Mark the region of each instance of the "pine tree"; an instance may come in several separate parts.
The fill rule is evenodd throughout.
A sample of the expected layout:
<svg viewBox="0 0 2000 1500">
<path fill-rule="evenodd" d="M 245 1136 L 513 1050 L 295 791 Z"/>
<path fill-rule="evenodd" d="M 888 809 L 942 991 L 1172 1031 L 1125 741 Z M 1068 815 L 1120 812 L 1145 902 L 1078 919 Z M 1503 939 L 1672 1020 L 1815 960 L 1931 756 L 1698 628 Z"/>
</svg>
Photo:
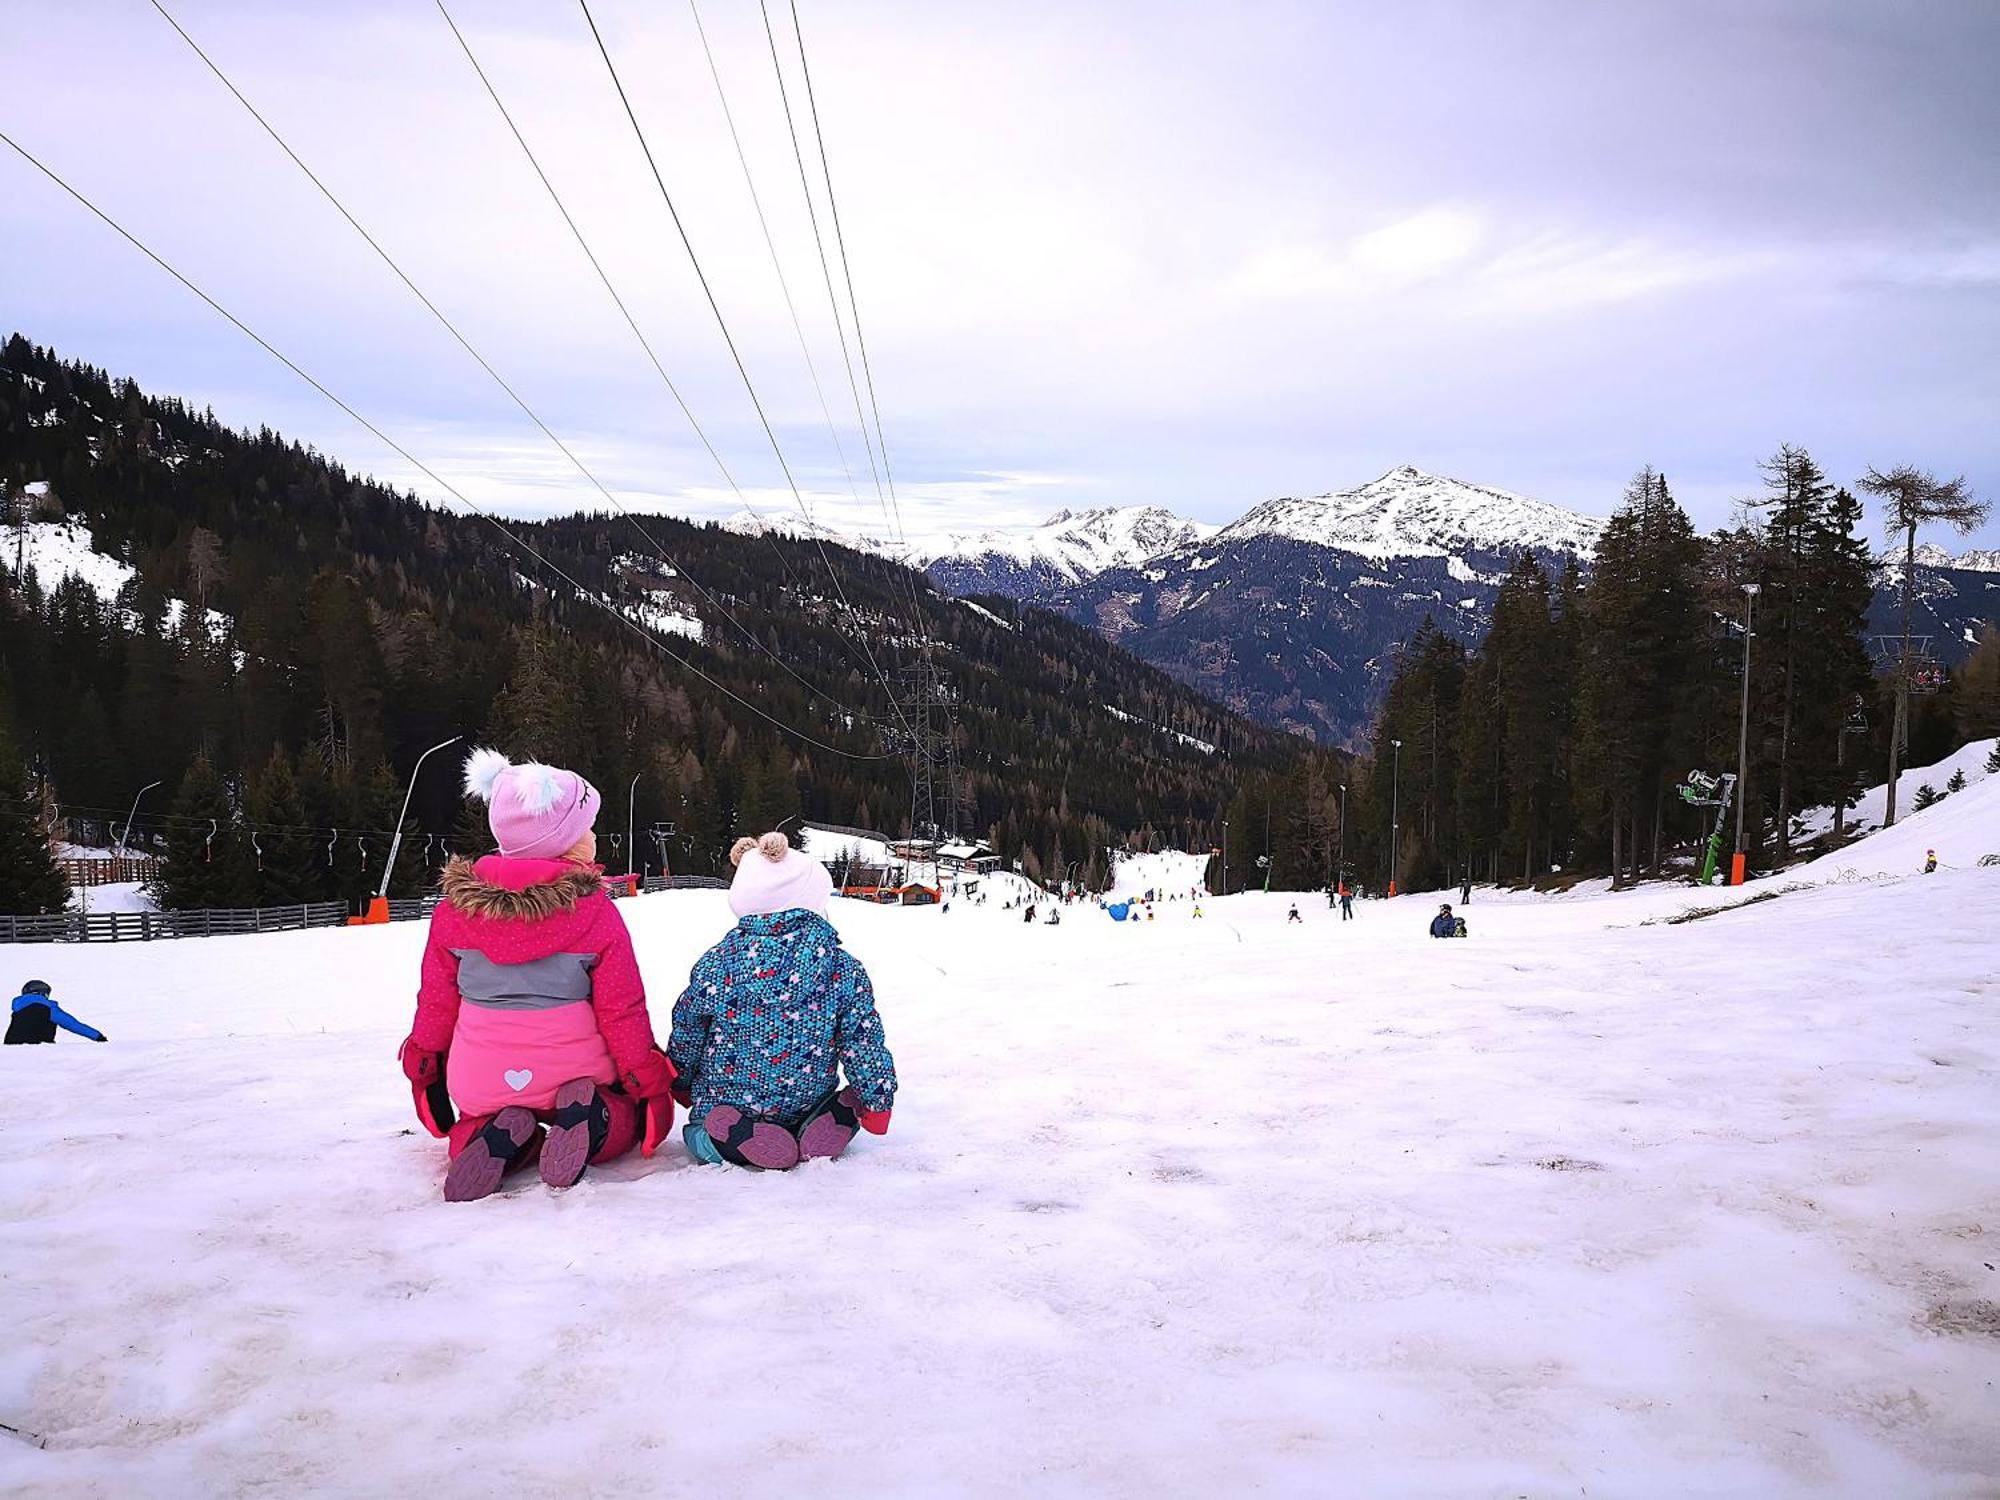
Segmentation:
<svg viewBox="0 0 2000 1500">
<path fill-rule="evenodd" d="M 70 888 L 53 856 L 41 798 L 32 792 L 27 775 L 14 749 L 11 737 L 0 731 L 0 912 L 16 915 L 59 913 L 66 908 Z"/>
<path fill-rule="evenodd" d="M 2000 743 L 1996 743 L 1985 763 L 1985 770 L 1990 773 L 2000 773 Z"/>
<path fill-rule="evenodd" d="M 1923 783 L 1917 788 L 1913 801 L 1913 810 L 1920 811 L 1933 805 L 1940 800 L 1940 794 L 1928 783 Z"/>
<path fill-rule="evenodd" d="M 204 750 L 199 752 L 180 782 L 165 834 L 165 853 L 153 891 L 158 904 L 164 909 L 197 910 L 244 904 L 229 862 L 229 834 L 234 831 L 234 819 L 226 787 Z"/>
<path fill-rule="evenodd" d="M 248 833 L 254 834 L 252 857 L 260 907 L 302 903 L 315 899 L 318 884 L 311 862 L 318 851 L 307 829 L 308 815 L 288 753 L 277 746 L 251 782 L 246 799 Z"/>
<path fill-rule="evenodd" d="M 1950 794 L 1963 791 L 1968 781 L 1962 769 L 1956 769 L 1946 783 L 1945 793 Z"/>
</svg>

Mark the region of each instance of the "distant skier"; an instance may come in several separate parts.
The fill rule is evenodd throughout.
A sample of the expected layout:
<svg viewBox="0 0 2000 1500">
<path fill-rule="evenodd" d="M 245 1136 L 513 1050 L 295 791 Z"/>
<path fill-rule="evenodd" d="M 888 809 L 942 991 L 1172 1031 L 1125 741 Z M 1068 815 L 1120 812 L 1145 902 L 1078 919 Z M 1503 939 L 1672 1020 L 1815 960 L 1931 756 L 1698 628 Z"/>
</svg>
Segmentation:
<svg viewBox="0 0 2000 1500">
<path fill-rule="evenodd" d="M 1927 874 L 1935 873 L 1938 867 L 1938 860 L 1934 848 L 1927 851 L 1923 872 Z"/>
<path fill-rule="evenodd" d="M 1472 881 L 1468 873 L 1462 881 L 1461 890 L 1461 905 L 1469 905 L 1472 891 Z"/>
<path fill-rule="evenodd" d="M 1429 935 L 1434 938 L 1450 938 L 1460 935 L 1457 921 L 1454 917 L 1452 907 L 1447 903 L 1440 906 L 1438 913 L 1429 925 Z"/>
<path fill-rule="evenodd" d="M 1287 921 L 1288 925 L 1293 924 L 1302 924 L 1302 920 L 1296 901 L 1290 907 Z"/>
<path fill-rule="evenodd" d="M 55 1043 L 58 1028 L 99 1043 L 109 1040 L 105 1034 L 70 1015 L 53 1001 L 51 986 L 44 980 L 32 979 L 23 984 L 21 994 L 12 1000 L 10 1020 L 3 1040 L 6 1045 Z"/>
<path fill-rule="evenodd" d="M 690 1111 L 682 1137 L 691 1156 L 703 1163 L 782 1171 L 809 1159 L 839 1157 L 861 1129 L 879 1135 L 887 1131 L 898 1083 L 867 973 L 825 916 L 833 888 L 824 868 L 773 831 L 758 840 L 740 839 L 730 855 L 736 866 L 728 903 L 741 920 L 697 962 L 674 1009 L 668 1056 L 679 1072 L 675 1092 Z"/>
<path fill-rule="evenodd" d="M 1046 925 L 1059 925 L 1061 920 L 1059 910 L 1052 908 L 1049 913 L 1047 918 Z"/>
<path fill-rule="evenodd" d="M 1340 893 L 1340 904 L 1342 920 L 1344 922 L 1353 920 L 1353 894 L 1351 890 L 1343 887 Z"/>
<path fill-rule="evenodd" d="M 1037 916 L 1037 908 L 1033 905 L 1029 905 L 1025 908 L 1024 915 L 1024 924 L 1032 924 L 1036 922 Z"/>
<path fill-rule="evenodd" d="M 416 1016 L 400 1053 L 421 1124 L 449 1142 L 450 1164 L 442 1187 L 446 1201 L 469 1201 L 492 1193 L 508 1170 L 539 1158 L 541 1178 L 552 1188 L 574 1185 L 588 1164 L 611 1160 L 639 1145 L 648 1156 L 672 1129 L 674 1071 L 656 1043 L 633 947 L 622 917 L 603 889 L 592 826 L 601 802 L 595 787 L 574 772 L 532 763 L 512 765 L 496 750 L 475 750 L 465 764 L 466 795 L 488 803 L 488 821 L 499 853 L 448 863 L 424 951 Z"/>
<path fill-rule="evenodd" d="M 1194 906 L 1192 914 L 1192 918 L 1198 920 L 1203 918 L 1204 914 L 1201 906 L 1198 901 Z"/>
</svg>

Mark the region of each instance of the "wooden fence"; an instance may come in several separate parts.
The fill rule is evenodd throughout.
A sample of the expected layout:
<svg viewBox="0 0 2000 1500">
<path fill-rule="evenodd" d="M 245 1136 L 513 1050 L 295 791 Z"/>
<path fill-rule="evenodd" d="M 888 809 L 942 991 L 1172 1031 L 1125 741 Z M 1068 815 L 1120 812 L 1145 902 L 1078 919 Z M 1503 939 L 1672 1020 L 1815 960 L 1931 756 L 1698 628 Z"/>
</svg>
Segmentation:
<svg viewBox="0 0 2000 1500">
<path fill-rule="evenodd" d="M 72 888 L 95 887 L 112 883 L 151 882 L 158 877 L 161 862 L 151 857 L 111 857 L 107 858 L 65 858 L 56 862 Z"/>
<path fill-rule="evenodd" d="M 346 902 L 327 902 L 260 908 L 187 910 L 128 913 L 68 913 L 27 916 L 0 916 L 0 944 L 59 942 L 117 942 L 273 932 L 347 925 L 351 912 Z M 641 884 L 643 892 L 689 889 L 727 889 L 729 882 L 715 877 L 681 875 L 646 877 Z M 427 919 L 441 899 L 436 893 L 421 897 L 392 899 L 388 904 L 391 922 Z"/>
<path fill-rule="evenodd" d="M 148 941 L 171 938 L 269 932 L 344 925 L 350 912 L 344 903 L 333 902 L 244 909 L 216 909 L 123 913 L 71 913 L 31 916 L 0 916 L 0 943 Z"/>
</svg>

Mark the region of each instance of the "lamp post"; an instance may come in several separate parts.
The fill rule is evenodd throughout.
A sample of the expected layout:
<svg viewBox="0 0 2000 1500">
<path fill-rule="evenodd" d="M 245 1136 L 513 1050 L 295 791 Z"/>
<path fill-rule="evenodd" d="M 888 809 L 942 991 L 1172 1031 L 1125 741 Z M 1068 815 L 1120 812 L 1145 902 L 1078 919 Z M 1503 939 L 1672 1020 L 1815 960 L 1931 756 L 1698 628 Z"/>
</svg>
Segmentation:
<svg viewBox="0 0 2000 1500">
<path fill-rule="evenodd" d="M 437 751 L 459 742 L 463 736 L 454 736 L 448 740 L 432 746 L 421 754 L 413 769 L 384 868 L 376 899 L 376 908 L 370 912 L 370 921 L 388 921 L 386 903 L 390 884 L 403 836 L 403 827 L 421 768 L 426 759 Z"/>
<path fill-rule="evenodd" d="M 1399 829 L 1399 795 L 1400 751 L 1403 741 L 1399 739 L 1392 739 L 1392 825 L 1389 858 L 1388 896 L 1393 897 L 1397 894 L 1396 870 Z"/>
<path fill-rule="evenodd" d="M 1336 888 L 1344 891 L 1344 844 L 1347 794 L 1348 790 L 1347 784 L 1340 785 L 1339 824 L 1336 869 Z"/>
<path fill-rule="evenodd" d="M 1735 795 L 1737 799 L 1734 848 L 1730 884 L 1738 887 L 1744 882 L 1746 857 L 1745 832 L 1745 808 L 1747 800 L 1747 725 L 1751 676 L 1751 649 L 1754 621 L 1754 602 L 1761 589 L 1758 583 L 1747 583 L 1741 586 L 1745 597 L 1744 644 L 1739 731 L 1739 760 Z"/>
<path fill-rule="evenodd" d="M 129 838 L 139 803 L 145 793 L 161 785 L 161 781 L 157 780 L 143 786 L 135 796 L 124 831 L 119 840 L 120 854 L 129 854 Z"/>
<path fill-rule="evenodd" d="M 634 834 L 635 826 L 635 802 L 637 781 L 643 776 L 643 770 L 634 775 L 628 788 L 628 824 L 626 841 L 627 851 L 627 875 L 633 874 L 632 867 L 636 849 Z"/>
</svg>

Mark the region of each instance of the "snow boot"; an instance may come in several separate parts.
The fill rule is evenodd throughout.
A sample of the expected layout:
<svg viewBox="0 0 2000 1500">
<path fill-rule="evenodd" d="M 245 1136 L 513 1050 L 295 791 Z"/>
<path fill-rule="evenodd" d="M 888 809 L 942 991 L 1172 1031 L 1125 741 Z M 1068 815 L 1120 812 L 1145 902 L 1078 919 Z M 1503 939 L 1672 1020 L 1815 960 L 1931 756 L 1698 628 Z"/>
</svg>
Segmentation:
<svg viewBox="0 0 2000 1500">
<path fill-rule="evenodd" d="M 443 1194 L 447 1202 L 473 1201 L 494 1192 L 508 1168 L 525 1161 L 537 1137 L 538 1125 L 533 1113 L 522 1106 L 509 1106 L 482 1123 L 477 1122 L 469 1140 L 453 1158 L 444 1181 Z"/>
<path fill-rule="evenodd" d="M 568 1188 L 581 1177 L 588 1162 L 603 1149 L 611 1128 L 611 1107 L 595 1082 L 587 1078 L 565 1082 L 556 1093 L 548 1132 L 539 1158 L 542 1181 L 552 1188 Z"/>
<path fill-rule="evenodd" d="M 732 1164 L 759 1170 L 786 1170 L 799 1162 L 799 1143 L 790 1130 L 774 1122 L 756 1119 L 729 1105 L 720 1105 L 710 1110 L 702 1123 L 704 1133 L 721 1157 Z"/>
<path fill-rule="evenodd" d="M 798 1127 L 797 1134 L 800 1160 L 831 1159 L 841 1155 L 854 1138 L 859 1128 L 857 1094 L 851 1087 L 830 1095 L 812 1109 Z"/>
</svg>

